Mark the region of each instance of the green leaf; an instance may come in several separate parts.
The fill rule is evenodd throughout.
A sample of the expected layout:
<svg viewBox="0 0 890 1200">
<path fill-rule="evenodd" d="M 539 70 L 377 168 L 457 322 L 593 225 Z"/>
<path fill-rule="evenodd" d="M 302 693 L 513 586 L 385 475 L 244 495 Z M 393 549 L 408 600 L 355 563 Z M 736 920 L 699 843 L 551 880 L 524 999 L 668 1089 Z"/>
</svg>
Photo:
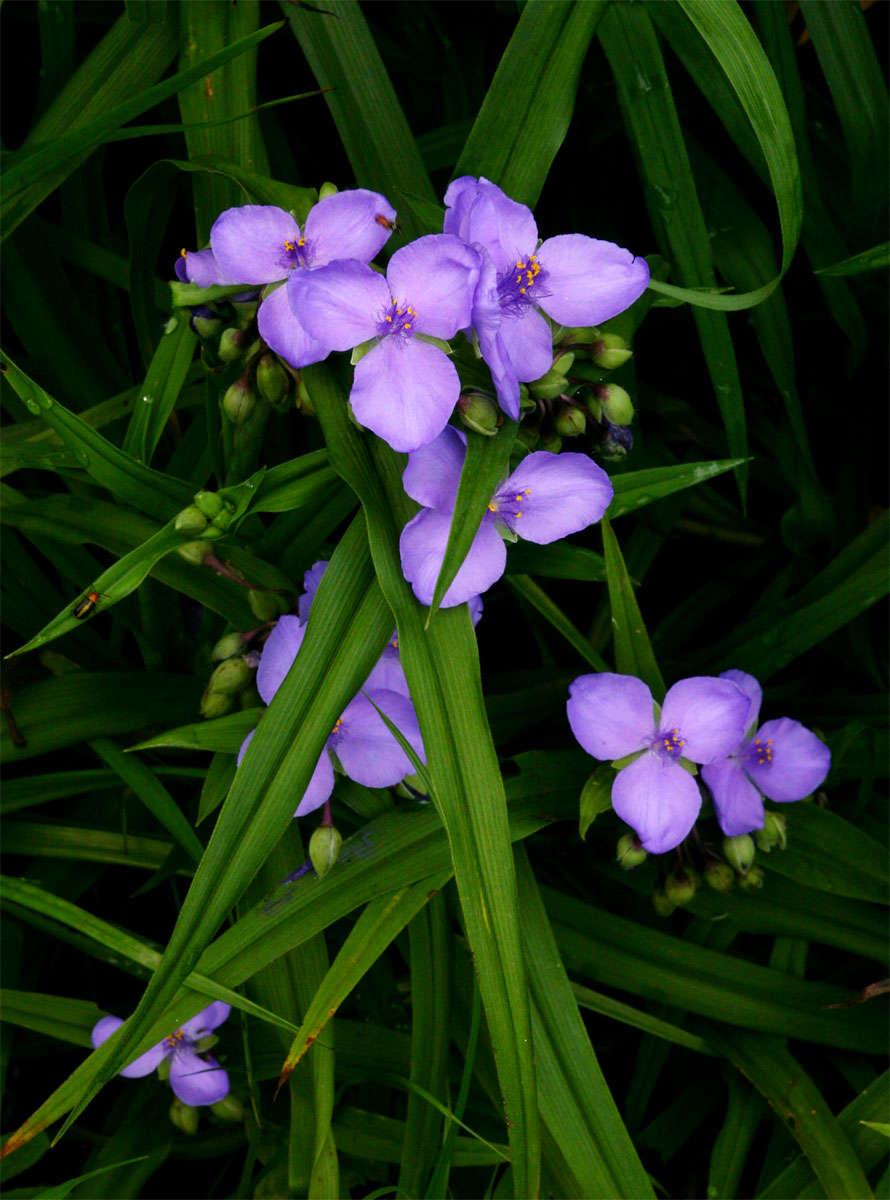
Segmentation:
<svg viewBox="0 0 890 1200">
<path fill-rule="evenodd" d="M 90 738 L 132 733 L 146 726 L 174 718 L 177 713 L 184 717 L 196 709 L 200 691 L 199 683 L 190 676 L 123 672 L 77 672 L 28 684 L 16 692 L 15 716 L 27 744 L 14 747 L 5 724 L 0 727 L 0 760 L 15 762 L 76 744 Z"/>
<path fill-rule="evenodd" d="M 568 131 L 582 68 L 590 41 L 606 6 L 605 0 L 561 0 L 556 4 L 525 4 L 454 170 L 455 177 L 468 174 L 490 178 L 514 199 L 533 207 L 536 203 L 551 166 Z"/>
<path fill-rule="evenodd" d="M 612 624 L 616 669 L 619 673 L 637 676 L 649 685 L 655 699 L 660 702 L 664 695 L 665 686 L 653 652 L 625 563 L 608 518 L 603 518 L 602 530 Z"/>
<path fill-rule="evenodd" d="M 678 492 L 707 481 L 742 465 L 748 460 L 736 458 L 652 468 L 615 475 L 610 478 L 614 489 L 614 497 L 607 512 L 608 518 L 613 519 Z"/>
<path fill-rule="evenodd" d="M 875 270 L 885 269 L 890 263 L 890 242 L 884 242 L 868 250 L 852 256 L 834 264 L 816 269 L 816 275 L 842 276 L 854 275 Z"/>
<path fill-rule="evenodd" d="M 713 1043 L 745 1076 L 765 1098 L 800 1145 L 828 1196 L 862 1200 L 873 1195 L 862 1167 L 845 1132 L 831 1112 L 821 1092 L 780 1040 L 750 1033 L 729 1032 L 712 1035 Z"/>
<path fill-rule="evenodd" d="M 131 867 L 158 870 L 168 861 L 172 847 L 172 843 L 154 838 L 99 829 L 32 821 L 10 821 L 5 826 L 7 852 L 31 856 L 109 863 Z"/>
<path fill-rule="evenodd" d="M 606 670 L 608 666 L 591 644 L 588 638 L 572 623 L 539 585 L 532 579 L 522 575 L 511 575 L 506 577 L 507 585 L 526 601 L 552 625 L 573 647 L 584 660 L 597 671 Z"/>
<path fill-rule="evenodd" d="M 429 624 L 468 553 L 485 515 L 487 506 L 508 469 L 509 458 L 518 425 L 506 418 L 495 437 L 486 437 L 469 432 L 466 438 L 466 454 L 462 469 L 444 556 L 437 579 L 427 620 Z"/>
<path fill-rule="evenodd" d="M 140 462 L 149 463 L 188 375 L 198 340 L 190 325 L 190 313 L 178 309 L 165 325 L 163 335 L 153 355 L 123 441 L 123 451 Z"/>
<path fill-rule="evenodd" d="M 592 582 L 601 582 L 605 580 L 605 566 L 602 556 L 586 548 L 565 542 L 559 542 L 548 545 L 540 545 L 520 540 L 508 550 L 506 574 L 527 575 Z"/>
<path fill-rule="evenodd" d="M 762 865 L 770 870 L 822 891 L 881 904 L 887 904 L 890 881 L 886 848 L 863 831 L 841 817 L 814 804 L 800 803 L 788 813 L 789 843 L 785 851 L 777 850 L 759 859 Z"/>
<path fill-rule="evenodd" d="M 579 836 L 585 840 L 587 831 L 597 816 L 611 808 L 611 791 L 615 776 L 614 770 L 607 764 L 600 764 L 590 775 L 585 783 L 580 796 Z"/>
<path fill-rule="evenodd" d="M 145 1161 L 149 1156 L 144 1155 L 107 1165 L 90 1172 L 56 1185 L 38 1190 L 33 1196 L 33 1200 L 65 1200 L 77 1186 L 89 1180 L 113 1170 L 139 1162 Z"/>
<path fill-rule="evenodd" d="M 707 1196 L 713 1199 L 733 1196 L 739 1193 L 741 1176 L 751 1150 L 754 1135 L 765 1114 L 763 1103 L 757 1091 L 735 1074 L 728 1076 L 728 1099 L 726 1116 L 713 1145 L 710 1161 Z"/>
<path fill-rule="evenodd" d="M 218 753 L 236 754 L 248 733 L 255 728 L 263 712 L 261 707 L 239 711 L 225 716 L 173 728 L 128 748 L 133 751 L 165 747 L 193 750 L 211 750 Z"/>
</svg>

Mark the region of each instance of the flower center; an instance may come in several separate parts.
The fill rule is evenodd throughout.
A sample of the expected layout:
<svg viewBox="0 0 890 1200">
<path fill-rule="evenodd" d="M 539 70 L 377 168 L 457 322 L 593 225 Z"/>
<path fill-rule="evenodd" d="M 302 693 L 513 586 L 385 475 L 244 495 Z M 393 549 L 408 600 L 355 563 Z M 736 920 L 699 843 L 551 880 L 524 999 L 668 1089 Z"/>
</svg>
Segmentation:
<svg viewBox="0 0 890 1200">
<path fill-rule="evenodd" d="M 755 766 L 762 766 L 769 765 L 773 760 L 773 752 L 772 739 L 767 739 L 763 742 L 759 737 L 750 745 L 749 755 Z"/>
<path fill-rule="evenodd" d="M 384 313 L 381 320 L 378 324 L 378 332 L 380 336 L 385 336 L 397 334 L 404 338 L 412 336 L 417 318 L 417 312 L 413 307 L 405 303 L 401 304 L 394 298 L 392 304 Z"/>
<path fill-rule="evenodd" d="M 533 300 L 542 294 L 540 286 L 545 276 L 536 255 L 531 255 L 527 259 L 517 258 L 515 265 L 500 276 L 497 287 L 499 300 L 501 307 L 513 312 L 517 315 L 523 312 Z"/>
<path fill-rule="evenodd" d="M 284 241 L 282 253 L 279 259 L 281 266 L 287 270 L 310 267 L 312 255 L 311 247 L 307 242 L 305 237 L 301 237 L 295 240 Z"/>
<path fill-rule="evenodd" d="M 520 491 L 512 492 L 498 492 L 487 505 L 489 511 L 497 514 L 507 525 L 512 527 L 512 522 L 519 520 L 522 516 L 522 509 L 531 493 L 531 488 L 526 488 Z"/>
<path fill-rule="evenodd" d="M 175 1051 L 185 1039 L 185 1036 L 183 1030 L 179 1029 L 165 1039 L 165 1044 L 170 1049 Z"/>
<path fill-rule="evenodd" d="M 668 731 L 660 731 L 652 747 L 659 753 L 675 759 L 681 756 L 686 743 L 679 730 L 675 728 Z"/>
</svg>

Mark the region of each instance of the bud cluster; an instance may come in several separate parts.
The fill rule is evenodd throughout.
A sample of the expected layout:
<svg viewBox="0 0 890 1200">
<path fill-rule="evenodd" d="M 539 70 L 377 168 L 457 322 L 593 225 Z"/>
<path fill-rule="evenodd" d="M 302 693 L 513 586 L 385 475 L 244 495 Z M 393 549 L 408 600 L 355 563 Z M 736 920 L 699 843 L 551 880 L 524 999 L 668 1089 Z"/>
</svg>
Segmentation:
<svg viewBox="0 0 890 1200">
<path fill-rule="evenodd" d="M 223 537 L 229 529 L 235 510 L 234 503 L 215 492 L 202 490 L 193 496 L 193 503 L 179 512 L 174 521 L 176 531 L 188 537 L 199 535 L 208 542 Z M 182 555 L 191 561 L 191 553 Z"/>
</svg>

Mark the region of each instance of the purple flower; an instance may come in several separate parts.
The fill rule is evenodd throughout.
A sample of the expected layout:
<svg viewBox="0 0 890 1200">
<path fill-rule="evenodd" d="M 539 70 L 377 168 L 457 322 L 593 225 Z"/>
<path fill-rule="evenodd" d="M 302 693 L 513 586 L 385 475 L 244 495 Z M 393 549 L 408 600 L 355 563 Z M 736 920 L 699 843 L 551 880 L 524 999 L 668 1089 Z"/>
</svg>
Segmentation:
<svg viewBox="0 0 890 1200">
<path fill-rule="evenodd" d="M 180 282 L 195 284 L 200 287 L 209 287 L 223 283 L 218 267 L 211 249 L 199 251 L 187 251 L 183 249 L 174 266 L 175 274 Z"/>
<path fill-rule="evenodd" d="M 760 685 L 755 678 L 741 671 L 732 669 L 722 673 L 720 678 L 730 680 L 747 696 L 749 705 L 744 725 L 747 735 L 734 746 L 728 757 L 710 763 L 702 769 L 702 777 L 711 792 L 721 829 L 728 836 L 736 836 L 762 828 L 764 824 L 763 796 L 778 802 L 791 802 L 803 799 L 823 783 L 831 764 L 831 751 L 817 736 L 798 722 L 785 717 L 767 722 L 756 730 L 762 698 Z"/>
<path fill-rule="evenodd" d="M 539 248 L 537 227 L 530 209 L 508 198 L 502 190 L 484 178 L 465 176 L 452 181 L 447 191 L 444 230 L 484 250 L 487 256 L 474 304 L 472 324 L 477 333 L 482 354 L 491 371 L 502 408 L 515 420 L 519 415 L 519 381 L 537 380 L 549 370 L 553 359 L 551 329 L 538 309 L 561 325 L 591 327 L 627 309 L 647 287 L 650 273 L 646 262 L 617 245 L 578 234 L 561 235 L 545 240 Z"/>
<path fill-rule="evenodd" d="M 612 806 L 619 817 L 634 829 L 646 851 L 659 854 L 673 849 L 688 835 L 700 810 L 701 798 L 697 783 L 679 760 L 708 764 L 724 758 L 742 739 L 749 706 L 748 697 L 729 679 L 696 676 L 679 681 L 668 690 L 659 714 L 648 686 L 633 676 L 604 673 L 581 676 L 571 684 L 567 710 L 569 723 L 579 744 L 596 759 L 615 760 L 642 751 L 636 759 L 618 772 L 612 787 Z"/>
<path fill-rule="evenodd" d="M 506 551 L 499 527 L 534 543 L 547 544 L 580 530 L 601 519 L 611 501 L 613 490 L 606 473 L 583 454 L 536 452 L 529 455 L 493 494 L 468 553 L 442 601 L 443 608 L 457 605 L 486 590 L 502 575 L 506 564 Z M 411 454 L 402 478 L 406 492 L 425 507 L 405 527 L 399 540 L 402 571 L 421 603 L 430 604 L 445 553 L 465 452 L 465 436 L 449 425 L 435 441 Z"/>
<path fill-rule="evenodd" d="M 481 256 L 455 236 L 428 234 L 394 253 L 384 277 L 357 261 L 340 261 L 312 273 L 296 273 L 287 283 L 292 308 L 310 335 L 333 350 L 349 350 L 373 339 L 376 344 L 356 363 L 350 401 L 356 419 L 399 451 L 411 451 L 432 441 L 444 428 L 460 395 L 459 375 L 445 351 L 424 338 L 448 339 L 469 324 L 472 300 L 480 272 Z"/>
<path fill-rule="evenodd" d="M 368 787 L 390 787 L 414 772 L 414 767 L 377 711 L 381 710 L 406 738 L 420 758 L 424 760 L 424 750 L 416 715 L 404 683 L 404 693 L 393 686 L 382 687 L 381 682 L 393 684 L 405 679 L 399 662 L 391 660 L 381 667 L 382 659 L 366 682 L 364 691 L 353 699 L 338 719 L 326 742 L 310 781 L 294 815 L 300 817 L 322 806 L 330 796 L 334 785 L 333 754 L 348 777 Z M 257 688 L 266 705 L 270 703 L 294 661 L 302 643 L 306 627 L 297 617 L 285 615 L 279 619 L 264 647 L 257 673 Z M 238 758 L 239 765 L 253 736 L 251 732 L 242 744 Z"/>
<path fill-rule="evenodd" d="M 170 1082 L 176 1097 L 188 1106 L 211 1105 L 224 1098 L 229 1092 L 229 1079 L 226 1071 L 209 1055 L 200 1056 L 196 1049 L 198 1043 L 226 1020 L 230 1012 L 230 1005 L 223 1002 L 215 1001 L 167 1037 L 152 1047 L 118 1073 L 124 1077 L 133 1078 L 146 1076 L 156 1069 L 164 1059 L 170 1058 Z M 110 1015 L 100 1019 L 91 1031 L 92 1046 L 96 1049 L 124 1023 L 121 1018 Z"/>
<path fill-rule="evenodd" d="M 268 285 L 287 279 L 292 273 L 313 270 L 342 257 L 369 262 L 390 237 L 396 214 L 384 196 L 361 188 L 340 192 L 319 201 L 308 213 L 302 232 L 293 215 L 280 208 L 267 205 L 247 205 L 230 208 L 221 213 L 210 231 L 211 250 L 185 255 L 183 269 L 177 263 L 177 275 L 207 287 L 212 283 Z M 286 290 L 281 286 L 264 297 L 257 314 L 259 332 L 270 348 L 296 367 L 323 359 L 330 349 L 307 334 L 288 303 Z"/>
</svg>

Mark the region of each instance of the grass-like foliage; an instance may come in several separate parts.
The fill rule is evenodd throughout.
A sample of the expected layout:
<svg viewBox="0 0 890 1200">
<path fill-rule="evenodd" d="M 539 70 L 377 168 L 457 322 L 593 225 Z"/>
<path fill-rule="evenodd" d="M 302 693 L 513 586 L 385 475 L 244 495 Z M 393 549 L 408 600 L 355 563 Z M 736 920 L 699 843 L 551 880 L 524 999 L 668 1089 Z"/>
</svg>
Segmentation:
<svg viewBox="0 0 890 1200">
<path fill-rule="evenodd" d="M 886 489 L 887 7 L 844 0 L 486 0 L 482 2 L 273 0 L 12 0 L 3 6 L 2 375 L 3 670 L 2 1143 L 0 1174 L 7 1197 L 604 1198 L 887 1197 L 886 920 L 888 873 L 885 598 L 888 588 Z"/>
</svg>

